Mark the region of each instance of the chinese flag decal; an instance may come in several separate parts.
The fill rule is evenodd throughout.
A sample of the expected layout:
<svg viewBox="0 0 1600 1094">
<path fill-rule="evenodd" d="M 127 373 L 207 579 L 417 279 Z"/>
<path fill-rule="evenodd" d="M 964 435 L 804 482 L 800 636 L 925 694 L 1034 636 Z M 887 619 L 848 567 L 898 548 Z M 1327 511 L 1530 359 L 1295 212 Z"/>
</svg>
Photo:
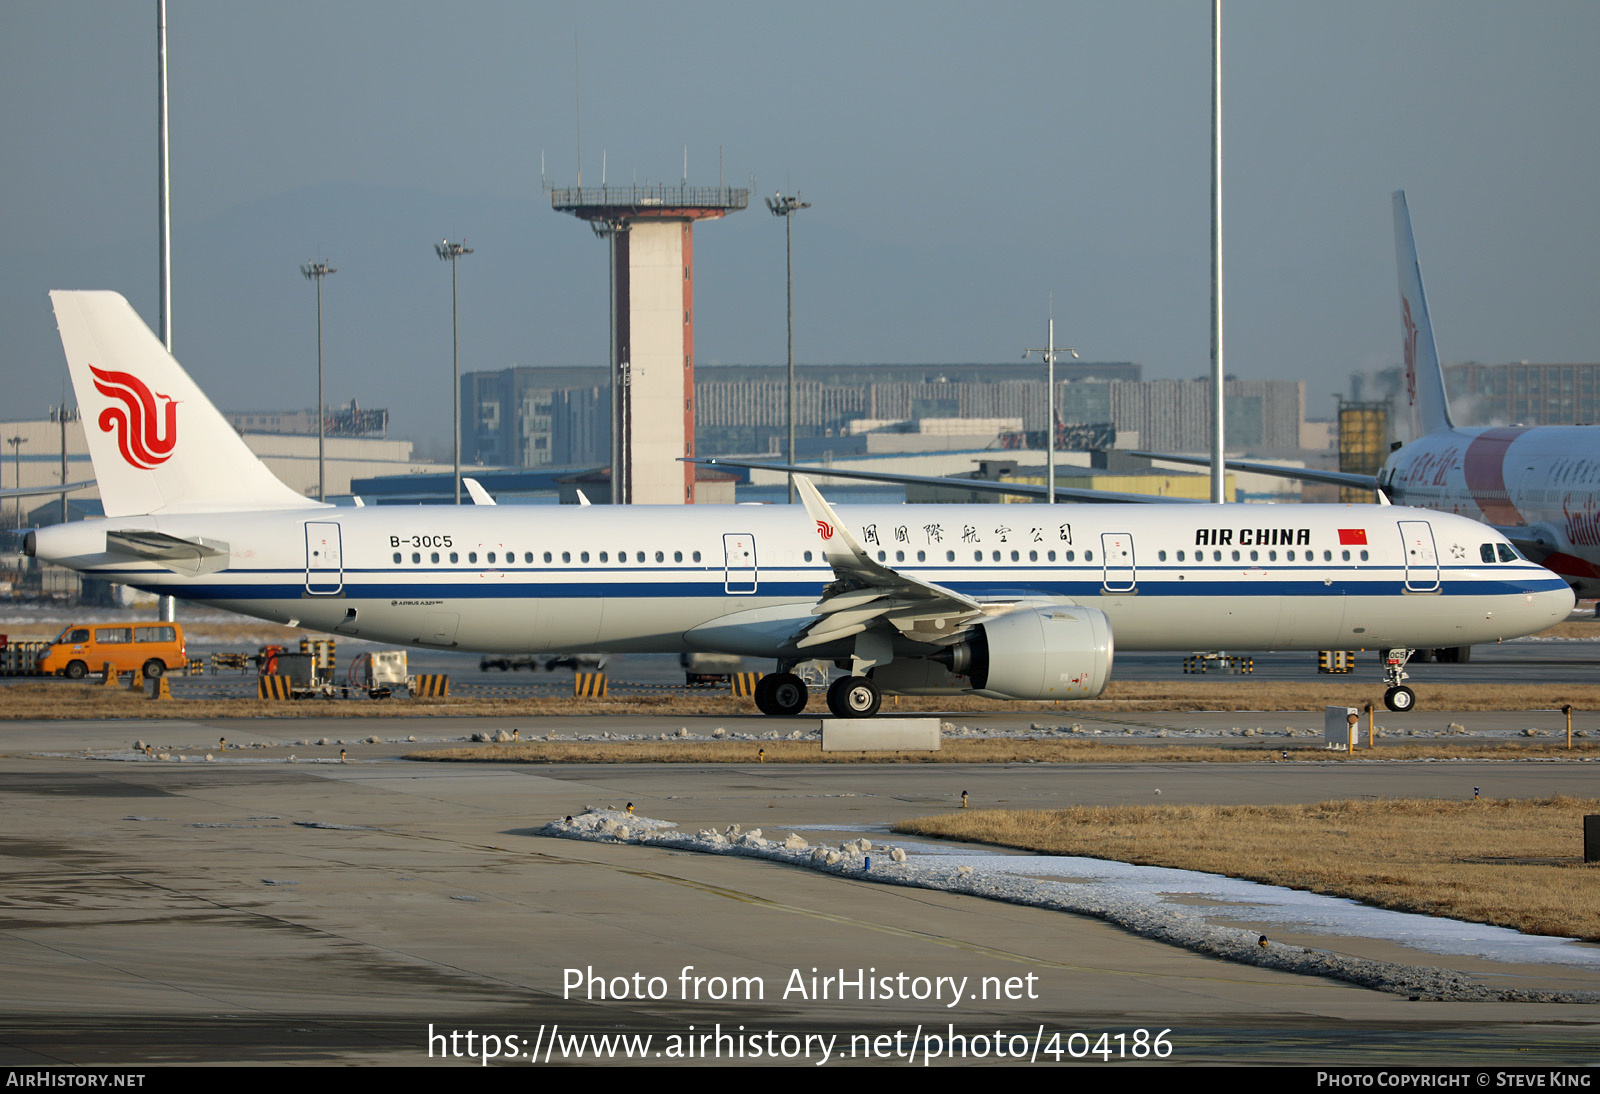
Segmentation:
<svg viewBox="0 0 1600 1094">
<path fill-rule="evenodd" d="M 1367 540 L 1366 529 L 1339 529 L 1339 543 L 1343 546 L 1367 546 Z"/>
</svg>

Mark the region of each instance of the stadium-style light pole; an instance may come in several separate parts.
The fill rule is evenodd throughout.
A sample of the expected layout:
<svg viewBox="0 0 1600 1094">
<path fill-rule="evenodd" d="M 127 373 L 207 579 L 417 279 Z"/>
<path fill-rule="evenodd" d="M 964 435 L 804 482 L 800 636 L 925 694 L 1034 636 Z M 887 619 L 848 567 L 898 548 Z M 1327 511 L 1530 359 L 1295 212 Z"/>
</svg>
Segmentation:
<svg viewBox="0 0 1600 1094">
<path fill-rule="evenodd" d="M 325 408 L 323 354 L 321 285 L 323 277 L 338 272 L 325 261 L 303 263 L 300 269 L 304 277 L 315 282 L 317 303 L 317 366 L 318 384 L 317 389 L 318 441 L 318 501 L 325 501 Z"/>
<path fill-rule="evenodd" d="M 461 256 L 474 253 L 464 242 L 452 242 L 444 240 L 434 246 L 438 259 L 450 262 L 452 273 L 452 317 L 453 373 L 452 391 L 454 452 L 454 504 L 461 505 L 461 467 L 460 462 L 461 440 L 460 434 L 459 353 L 458 326 L 457 261 Z"/>
<path fill-rule="evenodd" d="M 1076 350 L 1068 347 L 1056 348 L 1054 341 L 1053 300 L 1048 324 L 1047 346 L 1043 348 L 1029 348 L 1024 351 L 1023 358 L 1027 359 L 1033 353 L 1040 353 L 1047 365 L 1047 406 L 1046 423 L 1047 471 L 1047 503 L 1054 505 L 1056 500 L 1056 467 L 1055 460 L 1056 440 L 1055 427 L 1056 411 L 1054 385 L 1054 365 L 1057 358 L 1063 354 L 1068 354 L 1075 359 L 1079 356 Z"/>
<path fill-rule="evenodd" d="M 772 215 L 784 217 L 786 225 L 787 303 L 788 325 L 787 406 L 787 461 L 792 467 L 796 460 L 795 442 L 796 422 L 796 388 L 794 366 L 792 244 L 792 216 L 796 211 L 810 207 L 810 203 L 801 200 L 798 193 L 791 196 L 779 193 L 765 200 Z M 788 474 L 788 502 L 793 505 L 796 500 L 793 472 Z"/>
</svg>

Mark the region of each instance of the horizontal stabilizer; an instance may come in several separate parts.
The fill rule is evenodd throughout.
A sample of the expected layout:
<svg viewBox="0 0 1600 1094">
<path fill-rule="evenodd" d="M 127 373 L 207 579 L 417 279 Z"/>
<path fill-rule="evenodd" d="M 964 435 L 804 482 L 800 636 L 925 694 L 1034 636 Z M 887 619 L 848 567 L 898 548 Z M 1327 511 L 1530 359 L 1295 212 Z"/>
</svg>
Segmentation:
<svg viewBox="0 0 1600 1094">
<path fill-rule="evenodd" d="M 220 571 L 228 566 L 231 552 L 228 543 L 202 538 L 187 539 L 153 531 L 122 530 L 107 532 L 106 549 L 108 553 L 122 554 L 154 563 L 172 572 L 187 575 L 198 575 Z"/>
<path fill-rule="evenodd" d="M 53 495 L 80 490 L 95 485 L 96 480 L 90 479 L 63 485 L 56 485 L 20 488 L 7 488 L 0 491 L 0 498 L 6 499 Z"/>
</svg>

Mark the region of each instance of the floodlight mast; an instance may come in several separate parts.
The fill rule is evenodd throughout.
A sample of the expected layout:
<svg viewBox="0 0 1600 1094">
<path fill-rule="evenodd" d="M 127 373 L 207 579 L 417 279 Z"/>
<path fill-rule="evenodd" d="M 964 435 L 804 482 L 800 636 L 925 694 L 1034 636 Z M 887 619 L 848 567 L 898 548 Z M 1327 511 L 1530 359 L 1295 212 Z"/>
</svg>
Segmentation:
<svg viewBox="0 0 1600 1094">
<path fill-rule="evenodd" d="M 457 260 L 462 256 L 474 253 L 473 249 L 466 246 L 464 241 L 452 242 L 446 239 L 435 245 L 435 250 L 439 260 L 450 262 L 452 273 L 452 334 L 453 356 L 452 404 L 453 408 L 453 464 L 454 504 L 461 505 L 461 451 L 460 418 Z"/>
<path fill-rule="evenodd" d="M 1023 360 L 1035 353 L 1040 354 L 1047 365 L 1046 436 L 1047 462 L 1047 503 L 1053 505 L 1056 501 L 1056 470 L 1055 453 L 1057 440 L 1055 428 L 1056 408 L 1054 363 L 1061 354 L 1068 354 L 1075 359 L 1080 357 L 1075 349 L 1068 347 L 1056 348 L 1054 341 L 1053 298 L 1047 332 L 1047 346 L 1043 348 L 1029 348 L 1024 351 Z"/>
<path fill-rule="evenodd" d="M 792 467 L 796 462 L 796 391 L 794 347 L 792 242 L 793 213 L 809 207 L 811 203 L 803 201 L 798 192 L 792 196 L 779 193 L 765 200 L 772 215 L 783 217 L 786 225 L 787 311 L 788 344 L 787 355 L 787 461 Z M 797 500 L 793 472 L 787 475 L 789 505 Z"/>
<path fill-rule="evenodd" d="M 317 372 L 318 378 L 317 395 L 318 435 L 318 501 L 325 501 L 325 411 L 322 320 L 322 301 L 321 290 L 323 277 L 338 272 L 325 261 L 303 263 L 300 269 L 304 277 L 315 282 L 317 305 Z"/>
</svg>

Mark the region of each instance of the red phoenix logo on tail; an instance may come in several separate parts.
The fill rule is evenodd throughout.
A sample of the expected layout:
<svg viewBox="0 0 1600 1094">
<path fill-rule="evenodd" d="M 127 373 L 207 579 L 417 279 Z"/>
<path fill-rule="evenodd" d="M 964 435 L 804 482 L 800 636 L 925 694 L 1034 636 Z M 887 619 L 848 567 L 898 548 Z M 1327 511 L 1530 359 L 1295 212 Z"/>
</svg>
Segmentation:
<svg viewBox="0 0 1600 1094">
<path fill-rule="evenodd" d="M 89 365 L 98 392 L 121 403 L 102 410 L 97 421 L 101 431 L 115 434 L 122 457 L 131 466 L 150 470 L 169 459 L 176 445 L 176 401 L 165 395 L 153 394 L 147 385 L 129 373 L 105 370 Z M 164 423 L 160 418 L 156 402 L 158 398 L 165 401 Z"/>
<path fill-rule="evenodd" d="M 834 534 L 834 530 L 830 523 L 819 519 L 815 521 L 819 537 L 825 541 L 830 540 Z"/>
</svg>

